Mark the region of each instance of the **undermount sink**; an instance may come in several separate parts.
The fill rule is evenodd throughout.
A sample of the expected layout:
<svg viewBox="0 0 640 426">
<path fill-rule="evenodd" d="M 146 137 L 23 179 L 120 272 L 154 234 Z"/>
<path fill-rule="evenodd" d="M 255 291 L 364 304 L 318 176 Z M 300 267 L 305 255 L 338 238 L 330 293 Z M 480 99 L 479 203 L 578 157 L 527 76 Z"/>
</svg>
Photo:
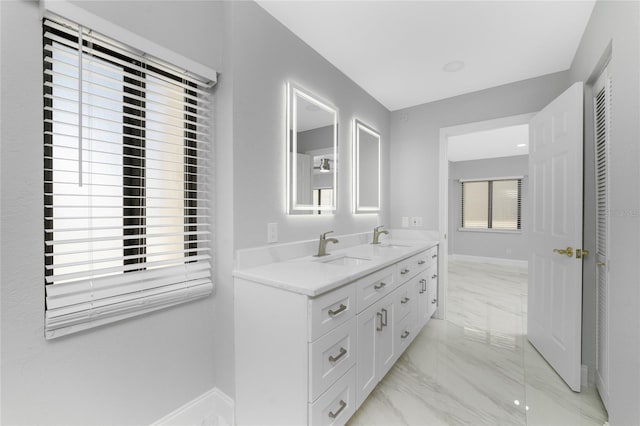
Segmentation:
<svg viewBox="0 0 640 426">
<path fill-rule="evenodd" d="M 319 260 L 324 263 L 336 265 L 351 266 L 358 266 L 370 261 L 371 259 L 362 258 L 347 256 L 341 256 L 341 257 L 324 260 Z"/>
<path fill-rule="evenodd" d="M 381 244 L 377 245 L 374 245 L 374 247 L 381 248 L 385 248 L 394 249 L 410 247 L 411 246 L 406 245 L 394 244 Z"/>
</svg>

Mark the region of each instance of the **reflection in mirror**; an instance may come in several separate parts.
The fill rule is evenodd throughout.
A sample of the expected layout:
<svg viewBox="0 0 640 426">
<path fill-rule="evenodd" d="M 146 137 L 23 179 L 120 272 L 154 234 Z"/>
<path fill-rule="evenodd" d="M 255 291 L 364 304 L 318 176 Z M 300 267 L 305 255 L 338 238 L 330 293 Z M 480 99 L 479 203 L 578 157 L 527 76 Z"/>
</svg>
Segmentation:
<svg viewBox="0 0 640 426">
<path fill-rule="evenodd" d="M 354 124 L 354 134 L 353 138 L 354 156 L 353 178 L 354 186 L 354 213 L 371 213 L 380 211 L 380 135 L 370 127 L 355 119 Z"/>
<path fill-rule="evenodd" d="M 337 110 L 325 102 L 320 100 L 306 91 L 288 82 L 287 88 L 287 206 L 289 214 L 332 214 L 336 207 L 337 171 Z"/>
</svg>

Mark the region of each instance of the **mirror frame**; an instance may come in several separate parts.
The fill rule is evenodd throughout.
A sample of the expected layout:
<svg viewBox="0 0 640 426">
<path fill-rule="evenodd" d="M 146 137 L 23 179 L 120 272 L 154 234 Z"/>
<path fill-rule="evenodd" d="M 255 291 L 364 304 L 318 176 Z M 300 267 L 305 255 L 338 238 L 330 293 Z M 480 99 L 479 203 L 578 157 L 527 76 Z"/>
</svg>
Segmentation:
<svg viewBox="0 0 640 426">
<path fill-rule="evenodd" d="M 325 101 L 298 85 L 291 82 L 287 82 L 286 87 L 286 143 L 285 147 L 286 157 L 286 206 L 288 214 L 307 214 L 315 212 L 313 211 L 335 212 L 337 205 L 338 177 L 338 109 L 331 104 Z M 311 204 L 297 204 L 297 158 L 291 152 L 297 152 L 297 107 L 299 97 L 308 102 L 333 115 L 333 159 L 334 163 L 333 178 L 333 192 L 331 205 L 325 206 L 318 206 Z"/>
<path fill-rule="evenodd" d="M 352 179 L 353 183 L 353 209 L 355 214 L 376 213 L 380 211 L 381 199 L 381 138 L 378 132 L 358 119 L 354 119 L 352 143 L 353 147 L 353 175 Z M 360 205 L 360 192 L 361 183 L 359 178 L 360 166 L 360 133 L 362 130 L 377 139 L 378 152 L 377 165 L 377 180 L 378 202 L 377 206 L 364 206 Z"/>
</svg>

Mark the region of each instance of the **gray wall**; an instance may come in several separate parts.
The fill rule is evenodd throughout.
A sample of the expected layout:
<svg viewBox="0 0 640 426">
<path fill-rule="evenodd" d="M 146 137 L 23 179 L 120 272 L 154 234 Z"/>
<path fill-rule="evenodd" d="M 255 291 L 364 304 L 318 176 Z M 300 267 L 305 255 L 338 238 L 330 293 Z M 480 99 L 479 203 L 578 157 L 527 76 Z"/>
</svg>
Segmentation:
<svg viewBox="0 0 640 426">
<path fill-rule="evenodd" d="M 391 152 L 391 227 L 401 228 L 401 216 L 423 216 L 423 228 L 429 230 L 438 230 L 439 162 L 439 133 L 441 128 L 511 116 L 539 111 L 568 87 L 568 72 L 560 72 L 447 99 L 391 112 L 391 137 L 393 141 L 393 148 Z"/>
<path fill-rule="evenodd" d="M 595 188 L 592 95 L 592 86 L 601 69 L 601 61 L 611 45 L 611 56 L 609 71 L 613 78 L 610 173 L 610 255 L 608 260 L 610 285 L 610 390 L 609 423 L 613 425 L 640 424 L 640 342 L 640 294 L 638 285 L 640 249 L 640 195 L 637 189 L 639 180 L 640 138 L 640 3 L 633 1 L 598 1 L 595 7 L 570 69 L 570 81 L 585 81 L 585 188 L 584 247 L 595 251 Z M 588 256 L 584 262 L 583 311 L 583 363 L 595 366 L 595 325 L 596 317 L 595 256 Z"/>
<path fill-rule="evenodd" d="M 44 340 L 43 196 L 42 28 L 38 3 L 23 1 L 1 1 L 1 134 L 1 248 L 1 350 L 2 424 L 148 424 L 212 388 L 217 382 L 214 362 L 216 342 L 214 299 L 213 297 L 50 341 Z M 220 68 L 220 27 L 217 23 L 222 4 L 211 2 L 83 2 L 82 6 L 188 57 L 214 68 Z M 194 37 L 211 42 L 197 44 L 190 42 Z M 151 26 L 150 15 L 156 20 Z"/>
<path fill-rule="evenodd" d="M 220 340 L 216 356 L 218 386 L 229 395 L 234 396 L 233 317 L 233 289 L 229 256 L 237 249 L 266 245 L 267 223 L 278 222 L 280 242 L 317 238 L 320 233 L 334 229 L 336 234 L 369 231 L 378 224 L 388 224 L 389 183 L 389 111 L 253 2 L 225 2 L 227 17 L 230 23 L 223 51 L 225 71 L 231 75 L 232 102 L 219 103 L 218 115 L 226 116 L 225 128 L 217 143 L 225 145 L 224 153 L 219 152 L 219 162 L 234 162 L 232 178 L 218 184 L 219 217 L 234 218 L 221 226 L 233 226 L 233 237 L 220 247 L 218 255 L 225 263 L 219 267 L 216 322 L 225 326 L 216 336 Z M 303 215 L 289 216 L 285 214 L 285 84 L 287 80 L 294 82 L 338 107 L 338 190 L 337 211 L 335 215 Z M 382 189 L 383 209 L 379 214 L 353 215 L 351 203 L 351 121 L 358 118 L 374 127 L 381 133 L 383 158 L 382 173 L 384 185 Z M 263 164 L 274 166 L 264 171 Z M 226 145 L 233 141 L 232 152 Z M 260 169 L 259 180 L 255 173 Z"/>
<path fill-rule="evenodd" d="M 449 173 L 449 229 L 448 234 L 449 244 L 448 248 L 450 254 L 455 254 L 519 260 L 528 260 L 529 249 L 528 244 L 528 178 L 523 179 L 521 199 L 522 203 L 522 214 L 521 219 L 522 229 L 520 233 L 485 232 L 479 231 L 459 231 L 461 214 L 459 200 L 461 196 L 459 179 L 478 179 L 528 175 L 528 155 L 477 160 L 454 162 L 450 162 Z"/>
</svg>

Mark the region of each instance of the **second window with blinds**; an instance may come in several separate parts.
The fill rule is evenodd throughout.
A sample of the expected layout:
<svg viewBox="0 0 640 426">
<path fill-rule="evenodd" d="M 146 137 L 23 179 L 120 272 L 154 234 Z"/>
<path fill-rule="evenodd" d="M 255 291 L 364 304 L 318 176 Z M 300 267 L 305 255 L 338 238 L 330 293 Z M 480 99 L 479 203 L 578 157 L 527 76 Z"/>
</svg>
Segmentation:
<svg viewBox="0 0 640 426">
<path fill-rule="evenodd" d="M 522 178 L 515 179 L 473 180 L 460 180 L 460 230 L 486 230 L 517 231 L 521 230 L 522 189 Z"/>
</svg>

